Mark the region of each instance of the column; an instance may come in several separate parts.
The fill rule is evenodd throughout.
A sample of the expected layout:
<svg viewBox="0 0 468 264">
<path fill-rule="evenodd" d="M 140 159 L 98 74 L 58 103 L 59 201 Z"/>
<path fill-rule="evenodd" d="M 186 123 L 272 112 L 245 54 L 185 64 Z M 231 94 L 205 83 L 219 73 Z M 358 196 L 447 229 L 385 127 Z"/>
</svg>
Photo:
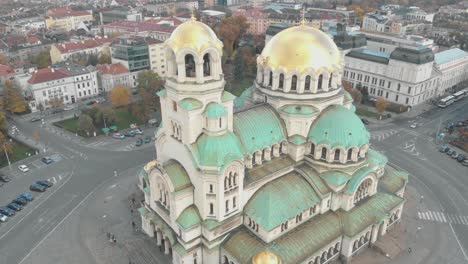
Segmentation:
<svg viewBox="0 0 468 264">
<path fill-rule="evenodd" d="M 248 155 L 246 158 L 245 166 L 250 169 L 253 167 L 253 162 L 252 158 L 253 159 L 251 155 Z"/>
<path fill-rule="evenodd" d="M 317 93 L 317 82 L 318 84 L 316 77 L 317 76 L 313 76 L 312 74 L 311 79 L 310 89 L 312 93 Z"/>
<path fill-rule="evenodd" d="M 184 62 L 177 62 L 177 67 L 178 71 L 177 80 L 179 82 L 184 82 L 185 80 L 185 67 Z"/>
<path fill-rule="evenodd" d="M 271 148 L 268 148 L 264 150 L 264 158 L 266 161 L 270 161 L 271 159 Z"/>
<path fill-rule="evenodd" d="M 381 224 L 382 228 L 380 234 L 382 236 L 384 236 L 386 234 L 387 230 L 388 223 L 388 219 L 385 219 L 383 223 Z"/>
<path fill-rule="evenodd" d="M 162 238 L 161 233 L 160 231 L 156 231 L 156 236 L 157 244 L 159 247 L 162 243 Z"/>
<path fill-rule="evenodd" d="M 270 76 L 269 71 L 270 70 L 264 69 L 262 73 L 264 74 L 263 82 L 263 86 L 266 87 L 268 87 L 269 83 Z"/>
<path fill-rule="evenodd" d="M 164 254 L 168 255 L 169 254 L 169 250 L 170 246 L 169 239 L 165 238 L 167 239 L 164 239 L 164 244 L 165 242 L 164 247 L 165 249 Z"/>
<path fill-rule="evenodd" d="M 272 90 L 276 90 L 278 89 L 279 81 L 279 74 L 273 72 L 272 78 L 273 76 L 272 86 Z"/>
<path fill-rule="evenodd" d="M 263 164 L 262 163 L 262 153 L 261 151 L 257 151 L 256 153 L 255 151 L 255 163 L 259 165 Z"/>
<path fill-rule="evenodd" d="M 257 77 L 256 75 L 257 83 L 262 84 L 260 83 L 264 83 L 262 81 L 263 77 L 262 79 L 263 75 L 263 69 L 259 66 L 257 66 Z"/>
<path fill-rule="evenodd" d="M 196 63 L 196 67 L 195 65 L 196 71 L 196 82 L 199 83 L 203 83 L 204 76 L 203 75 L 203 63 Z"/>
<path fill-rule="evenodd" d="M 323 74 L 322 83 L 322 88 L 324 92 L 328 92 L 329 90 L 329 85 L 328 87 L 330 75 L 328 74 Z"/>
<path fill-rule="evenodd" d="M 379 225 L 373 225 L 372 228 L 370 241 L 372 242 L 370 243 L 375 243 L 377 241 L 378 237 L 378 233 Z"/>
<path fill-rule="evenodd" d="M 305 76 L 300 76 L 302 77 L 298 78 L 297 83 L 297 93 L 300 94 L 304 93 L 305 85 Z"/>
<path fill-rule="evenodd" d="M 273 156 L 275 157 L 279 157 L 280 153 L 279 152 L 279 145 L 275 144 L 273 147 Z"/>
<path fill-rule="evenodd" d="M 287 93 L 291 91 L 291 87 L 292 77 L 291 75 L 285 75 L 284 80 L 283 86 L 283 90 L 286 94 Z"/>
</svg>

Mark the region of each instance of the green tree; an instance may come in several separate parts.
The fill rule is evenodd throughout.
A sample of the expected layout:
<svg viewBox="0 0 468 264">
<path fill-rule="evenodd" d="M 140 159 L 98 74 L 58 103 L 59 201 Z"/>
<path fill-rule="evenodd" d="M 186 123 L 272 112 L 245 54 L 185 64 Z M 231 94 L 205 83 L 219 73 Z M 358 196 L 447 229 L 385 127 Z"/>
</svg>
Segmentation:
<svg viewBox="0 0 468 264">
<path fill-rule="evenodd" d="M 11 113 L 22 113 L 26 111 L 27 109 L 27 103 L 19 87 L 17 87 L 13 82 L 6 80 L 8 81 L 5 81 L 3 96 L 3 104 L 4 110 L 8 111 Z"/>
<path fill-rule="evenodd" d="M 111 62 L 111 57 L 109 55 L 105 54 L 101 54 L 98 59 L 98 64 L 110 64 Z"/>
<path fill-rule="evenodd" d="M 235 52 L 234 59 L 234 80 L 237 82 L 241 82 L 244 80 L 245 76 L 245 68 L 243 56 L 243 49 L 239 49 Z"/>
<path fill-rule="evenodd" d="M 95 54 L 89 54 L 87 58 L 87 66 L 92 65 L 92 66 L 96 66 L 98 62 L 98 56 Z"/>
<path fill-rule="evenodd" d="M 99 110 L 94 121 L 95 124 L 102 125 L 106 127 L 116 123 L 116 117 L 117 119 L 114 109 L 108 106 L 105 107 L 102 107 L 98 108 Z"/>
<path fill-rule="evenodd" d="M 136 119 L 142 123 L 147 123 L 150 118 L 151 114 L 149 109 L 143 104 L 132 104 L 131 107 L 131 113 Z"/>
<path fill-rule="evenodd" d="M 44 52 L 41 52 L 37 55 L 32 57 L 31 60 L 32 63 L 37 65 L 39 69 L 50 67 L 51 63 L 50 53 L 46 51 L 42 51 Z"/>
<path fill-rule="evenodd" d="M 138 93 L 142 99 L 144 104 L 147 109 L 157 109 L 158 103 L 156 93 L 162 88 L 163 84 L 162 80 L 157 73 L 152 71 L 148 70 L 142 72 L 138 74 L 137 81 L 137 89 Z"/>
<path fill-rule="evenodd" d="M 9 155 L 13 153 L 13 145 L 9 139 L 8 138 L 3 132 L 0 132 L 0 156 L 4 156 L 6 151 Z"/>
<path fill-rule="evenodd" d="M 79 127 L 80 131 L 84 132 L 88 135 L 96 130 L 91 117 L 87 115 L 83 114 L 79 116 L 79 121 L 78 119 L 79 125 Z"/>
</svg>

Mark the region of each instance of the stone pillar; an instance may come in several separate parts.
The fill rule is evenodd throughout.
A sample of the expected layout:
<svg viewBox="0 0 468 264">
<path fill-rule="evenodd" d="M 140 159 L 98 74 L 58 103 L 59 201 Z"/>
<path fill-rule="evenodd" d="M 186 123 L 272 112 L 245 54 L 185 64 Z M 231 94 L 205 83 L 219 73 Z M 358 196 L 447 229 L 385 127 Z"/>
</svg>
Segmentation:
<svg viewBox="0 0 468 264">
<path fill-rule="evenodd" d="M 283 91 L 286 93 L 290 92 L 291 90 L 292 76 L 288 75 L 284 77 L 283 87 Z"/>
<path fill-rule="evenodd" d="M 263 83 L 262 80 L 264 75 L 263 73 L 263 69 L 261 67 L 257 66 L 257 74 L 256 79 L 258 84 L 259 82 L 259 84 Z"/>
<path fill-rule="evenodd" d="M 266 69 L 264 69 L 262 73 L 264 74 L 263 82 L 263 86 L 266 87 L 268 87 L 269 83 L 270 75 L 268 70 Z"/>
<path fill-rule="evenodd" d="M 203 72 L 203 63 L 196 63 L 196 67 L 195 65 L 196 71 L 196 82 L 199 83 L 203 83 L 204 79 Z"/>
<path fill-rule="evenodd" d="M 374 225 L 372 226 L 371 237 L 371 244 L 376 242 L 378 238 L 378 234 L 379 228 L 380 225 Z"/>
<path fill-rule="evenodd" d="M 164 239 L 164 244 L 165 242 L 164 247 L 165 249 L 164 254 L 168 255 L 169 254 L 169 250 L 170 246 L 169 239 L 165 238 L 167 239 Z"/>
<path fill-rule="evenodd" d="M 381 233 L 380 231 L 380 236 L 384 236 L 386 234 L 387 230 L 388 223 L 388 219 L 385 219 L 381 226 L 382 226 Z"/>
<path fill-rule="evenodd" d="M 273 155 L 274 157 L 278 157 L 280 156 L 279 149 L 279 145 L 275 144 L 274 146 L 273 144 Z"/>
<path fill-rule="evenodd" d="M 263 164 L 262 163 L 262 153 L 261 151 L 257 151 L 256 153 L 255 151 L 255 163 L 259 165 Z"/>
<path fill-rule="evenodd" d="M 273 72 L 272 78 L 273 76 L 272 86 L 272 90 L 276 90 L 278 89 L 279 81 L 279 74 Z"/>
<path fill-rule="evenodd" d="M 160 231 L 156 231 L 156 238 L 157 244 L 159 247 L 162 243 L 162 235 Z"/>
<path fill-rule="evenodd" d="M 322 83 L 322 88 L 324 92 L 328 92 L 329 90 L 329 85 L 328 87 L 329 79 L 330 75 L 328 74 L 323 74 Z"/>
<path fill-rule="evenodd" d="M 310 89 L 312 93 L 317 93 L 317 89 L 318 89 L 317 87 L 318 81 L 315 76 L 311 76 L 311 80 Z"/>
<path fill-rule="evenodd" d="M 185 80 L 185 67 L 184 62 L 177 62 L 177 67 L 178 71 L 177 80 L 179 82 L 184 82 Z"/>
<path fill-rule="evenodd" d="M 251 169 L 253 166 L 253 157 L 250 155 L 249 154 L 246 158 L 245 165 L 247 168 Z"/>
<path fill-rule="evenodd" d="M 305 155 L 307 155 L 311 153 L 312 144 L 311 142 L 307 142 L 305 146 Z"/>
<path fill-rule="evenodd" d="M 271 159 L 271 148 L 267 148 L 265 149 L 264 150 L 264 158 L 266 161 L 270 161 Z"/>
<path fill-rule="evenodd" d="M 305 76 L 300 76 L 302 77 L 298 78 L 297 83 L 297 93 L 300 94 L 304 93 L 305 85 Z"/>
</svg>

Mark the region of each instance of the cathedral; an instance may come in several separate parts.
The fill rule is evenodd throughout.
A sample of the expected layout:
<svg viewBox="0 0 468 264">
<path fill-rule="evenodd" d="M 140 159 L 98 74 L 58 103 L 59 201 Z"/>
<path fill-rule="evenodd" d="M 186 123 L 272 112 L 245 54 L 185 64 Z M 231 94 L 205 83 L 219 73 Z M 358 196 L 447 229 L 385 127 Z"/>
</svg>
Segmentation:
<svg viewBox="0 0 468 264">
<path fill-rule="evenodd" d="M 164 89 L 158 93 L 161 105 L 162 121 L 155 135 L 156 160 L 148 162 L 138 175 L 139 186 L 146 198 L 140 210 L 143 232 L 154 238 L 164 253 L 169 255 L 173 263 L 241 264 L 260 263 L 308 264 L 349 263 L 354 256 L 380 239 L 400 220 L 405 201 L 403 197 L 409 174 L 388 166 L 386 157 L 369 147 L 370 135 L 355 111 L 352 98 L 341 86 L 343 70 L 343 54 L 325 33 L 303 24 L 283 30 L 271 39 L 257 59 L 257 76 L 251 87 L 238 97 L 224 90 L 225 83 L 222 68 L 223 44 L 208 26 L 192 18 L 176 28 L 165 44 L 167 77 Z"/>
</svg>

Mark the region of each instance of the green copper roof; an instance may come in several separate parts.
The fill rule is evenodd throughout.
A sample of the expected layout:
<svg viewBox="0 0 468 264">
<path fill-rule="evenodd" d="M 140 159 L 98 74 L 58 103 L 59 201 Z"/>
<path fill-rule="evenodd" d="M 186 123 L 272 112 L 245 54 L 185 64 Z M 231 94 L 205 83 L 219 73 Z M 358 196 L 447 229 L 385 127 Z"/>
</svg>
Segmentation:
<svg viewBox="0 0 468 264">
<path fill-rule="evenodd" d="M 340 220 L 336 214 L 332 213 L 328 213 L 324 215 L 318 215 L 297 227 L 293 230 L 276 239 L 274 242 L 267 244 L 260 239 L 250 231 L 244 227 L 227 239 L 225 244 L 223 244 L 223 248 L 239 261 L 239 263 L 252 263 L 252 257 L 264 250 L 268 250 L 279 256 L 284 264 L 293 264 L 302 263 L 314 253 L 322 248 L 340 236 Z"/>
<path fill-rule="evenodd" d="M 181 244 L 177 242 L 173 247 L 173 250 L 176 251 L 179 255 L 180 256 L 184 256 L 188 253 L 185 249 Z"/>
<path fill-rule="evenodd" d="M 346 212 L 342 210 L 338 211 L 343 221 L 344 231 L 347 236 L 352 237 L 358 233 L 362 231 L 370 225 L 378 222 L 384 218 L 390 216 L 390 211 L 402 203 L 404 199 L 395 195 L 391 194 L 383 193 L 377 193 L 368 200 L 354 208 L 350 211 Z"/>
<path fill-rule="evenodd" d="M 250 217 L 265 229 L 269 231 L 278 226 L 286 220 L 295 216 L 305 210 L 320 202 L 320 200 L 315 192 L 305 179 L 296 172 L 291 172 L 283 176 L 268 183 L 259 189 L 249 201 L 244 209 L 244 213 Z"/>
<path fill-rule="evenodd" d="M 161 90 L 156 93 L 159 97 L 164 97 L 162 98 L 166 97 L 167 93 L 165 89 L 163 89 Z"/>
<path fill-rule="evenodd" d="M 351 177 L 351 176 L 343 172 L 339 171 L 328 171 L 321 173 L 320 176 L 324 181 L 328 183 L 328 185 L 339 186 L 347 182 Z"/>
<path fill-rule="evenodd" d="M 203 103 L 200 101 L 196 99 L 192 98 L 185 98 L 177 103 L 182 108 L 189 111 L 191 110 L 200 109 L 202 106 L 203 108 Z"/>
<path fill-rule="evenodd" d="M 221 99 L 223 102 L 226 101 L 232 100 L 237 99 L 235 98 L 237 97 L 232 94 L 226 91 L 223 91 L 221 98 Z"/>
<path fill-rule="evenodd" d="M 388 161 L 387 157 L 382 154 L 379 152 L 372 149 L 368 149 L 367 155 L 367 159 L 368 163 L 372 166 L 376 165 L 381 166 L 385 166 Z"/>
<path fill-rule="evenodd" d="M 169 160 L 168 162 L 163 165 L 163 167 L 171 181 L 173 186 L 174 186 L 174 191 L 177 192 L 184 189 L 189 187 L 192 186 L 190 179 L 187 173 L 181 164 L 174 160 Z"/>
<path fill-rule="evenodd" d="M 287 170 L 295 165 L 295 161 L 290 158 L 289 155 L 285 155 L 268 161 L 263 162 L 262 165 L 257 165 L 252 168 L 245 171 L 244 182 L 244 188 L 249 185 L 258 181 L 262 181 L 264 177 L 267 177 L 282 170 Z"/>
<path fill-rule="evenodd" d="M 344 90 L 344 103 L 352 102 L 353 100 L 352 96 L 351 95 L 348 91 Z"/>
<path fill-rule="evenodd" d="M 306 142 L 306 138 L 300 135 L 296 135 L 298 134 L 294 135 L 290 137 L 289 137 L 288 141 L 296 145 L 300 145 L 305 143 Z"/>
<path fill-rule="evenodd" d="M 331 192 L 329 188 L 323 181 L 320 177 L 318 173 L 313 168 L 308 165 L 304 163 L 296 167 L 296 172 L 297 171 L 302 175 L 303 175 L 305 179 L 309 182 L 316 192 L 322 194 L 320 195 L 324 195 Z"/>
<path fill-rule="evenodd" d="M 346 148 L 363 145 L 364 144 L 369 143 L 370 135 L 366 129 L 362 122 L 356 114 L 350 110 L 340 105 L 333 105 L 326 108 L 313 123 L 309 132 L 309 137 L 314 144 L 325 144 L 331 147 L 336 147 L 338 146 Z"/>
<path fill-rule="evenodd" d="M 220 103 L 212 102 L 208 104 L 203 114 L 209 118 L 216 119 L 221 117 L 227 115 L 227 112 L 224 106 L 219 104 Z"/>
<path fill-rule="evenodd" d="M 218 136 L 210 136 L 206 134 L 202 134 L 197 140 L 196 142 L 191 145 L 191 149 L 196 159 L 201 166 L 215 166 L 223 168 L 226 165 L 232 161 L 236 160 L 240 160 L 243 158 L 243 154 L 242 147 L 237 137 L 232 132 L 228 131 L 226 133 Z"/>
<path fill-rule="evenodd" d="M 177 219 L 176 222 L 185 230 L 191 229 L 193 227 L 198 226 L 201 222 L 201 218 L 199 214 L 198 209 L 193 205 L 191 205 L 191 206 L 183 210 L 182 212 Z"/>
<path fill-rule="evenodd" d="M 309 116 L 317 114 L 321 111 L 312 106 L 307 105 L 303 105 L 289 104 L 290 105 L 285 105 L 278 109 L 280 110 L 280 111 L 289 115 L 304 116 Z"/>
<path fill-rule="evenodd" d="M 394 193 L 400 190 L 408 181 L 408 173 L 403 171 L 399 171 L 389 166 L 388 165 L 385 169 L 385 173 L 383 177 L 379 180 L 379 187 L 383 187 L 387 192 Z"/>
<path fill-rule="evenodd" d="M 374 169 L 373 168 L 363 167 L 355 172 L 352 176 L 351 180 L 348 183 L 344 190 L 347 194 L 351 194 L 355 191 L 362 179 L 371 173 L 374 173 Z"/>
<path fill-rule="evenodd" d="M 276 143 L 280 143 L 285 140 L 287 134 L 279 117 L 271 107 L 266 105 L 262 105 L 260 106 L 254 107 L 244 111 L 239 112 L 234 115 L 234 133 L 238 136 L 244 147 L 247 153 L 252 153 L 258 150 L 261 150 L 266 147 L 274 145 Z"/>
</svg>

